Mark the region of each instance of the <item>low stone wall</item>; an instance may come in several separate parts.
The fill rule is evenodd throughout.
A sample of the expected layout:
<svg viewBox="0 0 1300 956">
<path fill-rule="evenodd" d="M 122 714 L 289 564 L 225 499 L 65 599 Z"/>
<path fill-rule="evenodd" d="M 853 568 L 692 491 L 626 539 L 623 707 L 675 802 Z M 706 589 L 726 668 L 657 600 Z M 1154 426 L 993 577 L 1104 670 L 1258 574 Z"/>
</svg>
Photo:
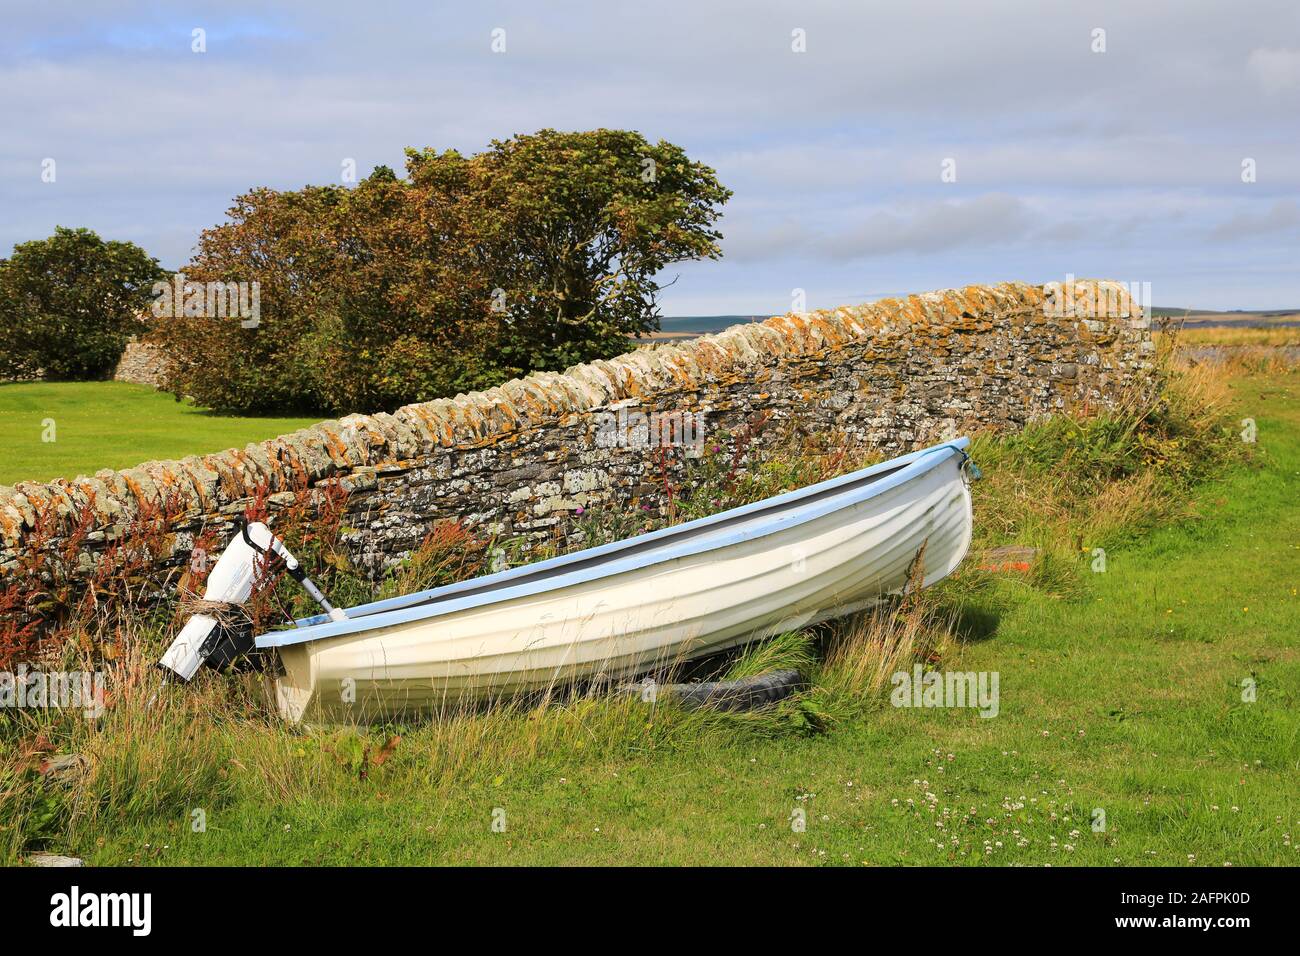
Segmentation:
<svg viewBox="0 0 1300 956">
<path fill-rule="evenodd" d="M 114 380 L 159 387 L 163 384 L 164 372 L 164 350 L 159 346 L 134 339 L 127 343 L 113 376 Z"/>
<path fill-rule="evenodd" d="M 140 515 L 166 510 L 172 527 L 171 553 L 156 556 L 159 570 L 185 562 L 196 533 L 215 529 L 224 541 L 232 518 L 261 493 L 273 509 L 338 486 L 349 492 L 346 540 L 360 564 L 376 570 L 404 556 L 442 519 L 455 519 L 493 534 L 544 540 L 566 513 L 582 507 L 659 508 L 661 457 L 677 475 L 681 459 L 644 446 L 646 426 L 635 413 L 666 412 L 702 415 L 703 441 L 727 446 L 759 416 L 769 423 L 751 439 L 757 445 L 784 439 L 791 429 L 837 433 L 859 449 L 897 453 L 980 427 L 1016 428 L 1035 418 L 1083 405 L 1105 407 L 1131 389 L 1152 386 L 1152 347 L 1148 322 L 1116 283 L 1080 281 L 1066 290 L 1015 283 L 933 292 L 853 307 L 782 316 L 683 343 L 649 347 L 556 373 L 539 373 L 486 391 L 404 407 L 390 414 L 354 415 L 238 449 L 64 481 L 0 488 L 0 574 L 14 571 L 37 523 L 63 528 L 44 546 L 69 548 L 65 530 L 80 523 L 83 533 L 71 545 L 86 568 Z"/>
</svg>

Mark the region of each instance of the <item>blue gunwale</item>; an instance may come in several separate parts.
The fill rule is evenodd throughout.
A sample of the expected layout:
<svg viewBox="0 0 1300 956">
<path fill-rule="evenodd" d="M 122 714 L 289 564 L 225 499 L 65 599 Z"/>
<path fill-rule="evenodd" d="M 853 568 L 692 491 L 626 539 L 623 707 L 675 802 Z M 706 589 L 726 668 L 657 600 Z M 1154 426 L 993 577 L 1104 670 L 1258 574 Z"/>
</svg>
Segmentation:
<svg viewBox="0 0 1300 956">
<path fill-rule="evenodd" d="M 970 438 L 961 437 L 800 489 L 688 522 L 539 562 L 456 583 L 346 609 L 350 620 L 334 622 L 323 614 L 298 620 L 295 628 L 258 635 L 256 645 L 261 648 L 289 646 L 437 616 L 606 577 L 692 555 L 705 553 L 811 521 L 828 513 L 868 499 L 923 475 L 955 455 L 964 455 Z M 603 562 L 554 576 L 544 573 L 678 536 L 693 538 L 691 532 L 798 502 L 884 472 L 890 473 L 846 495 L 774 516 L 767 524 L 701 540 L 684 540 L 677 547 Z M 504 588 L 496 585 L 540 574 L 539 578 Z M 483 588 L 484 593 L 443 600 L 458 593 Z"/>
</svg>

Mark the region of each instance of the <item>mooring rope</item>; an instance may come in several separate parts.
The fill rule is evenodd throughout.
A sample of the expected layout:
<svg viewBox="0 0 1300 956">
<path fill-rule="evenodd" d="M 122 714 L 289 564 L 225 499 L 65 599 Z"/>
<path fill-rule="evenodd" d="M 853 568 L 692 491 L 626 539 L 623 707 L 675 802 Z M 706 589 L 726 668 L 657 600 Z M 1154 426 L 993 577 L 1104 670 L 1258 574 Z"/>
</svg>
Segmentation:
<svg viewBox="0 0 1300 956">
<path fill-rule="evenodd" d="M 182 597 L 179 603 L 179 610 L 187 616 L 201 614 L 213 618 L 224 628 L 236 628 L 252 624 L 252 619 L 243 605 L 238 603 L 205 599 L 195 596 L 187 595 Z"/>
</svg>

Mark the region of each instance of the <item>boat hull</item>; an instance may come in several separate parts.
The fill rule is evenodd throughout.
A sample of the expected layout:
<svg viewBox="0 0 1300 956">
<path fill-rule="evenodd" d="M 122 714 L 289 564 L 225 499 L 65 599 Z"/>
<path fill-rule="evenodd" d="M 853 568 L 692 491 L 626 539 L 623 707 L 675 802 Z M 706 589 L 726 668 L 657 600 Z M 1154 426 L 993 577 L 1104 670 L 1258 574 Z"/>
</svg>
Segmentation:
<svg viewBox="0 0 1300 956">
<path fill-rule="evenodd" d="M 774 516 L 761 511 L 715 527 L 734 528 L 720 542 L 709 528 L 698 551 L 660 546 L 639 564 L 610 573 L 599 569 L 611 559 L 584 561 L 530 593 L 507 592 L 487 600 L 442 598 L 411 610 L 375 613 L 363 608 L 353 611 L 368 629 L 314 640 L 276 643 L 285 672 L 276 685 L 277 706 L 287 720 L 370 722 L 394 716 L 442 710 L 465 700 L 507 696 L 593 678 L 620 679 L 676 661 L 702 656 L 866 607 L 903 590 L 913 561 L 924 546 L 925 586 L 951 574 L 965 555 L 971 538 L 971 501 L 963 469 L 965 454 L 955 447 L 905 479 L 871 491 L 830 489 Z"/>
</svg>

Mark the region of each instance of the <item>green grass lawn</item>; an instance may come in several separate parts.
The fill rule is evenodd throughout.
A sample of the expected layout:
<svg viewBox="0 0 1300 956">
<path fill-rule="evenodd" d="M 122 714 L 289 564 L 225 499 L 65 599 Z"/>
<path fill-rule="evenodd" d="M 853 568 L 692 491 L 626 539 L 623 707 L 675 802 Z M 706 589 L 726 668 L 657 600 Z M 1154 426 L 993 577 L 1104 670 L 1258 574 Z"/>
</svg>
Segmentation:
<svg viewBox="0 0 1300 956">
<path fill-rule="evenodd" d="M 12 484 L 21 480 L 44 481 L 92 474 L 102 468 L 122 469 L 151 460 L 214 452 L 271 437 L 311 424 L 320 419 L 292 418 L 248 418 L 217 415 L 145 386 L 110 381 L 104 382 L 16 383 L 0 384 L 0 444 L 6 451 L 0 462 L 0 484 Z M 53 441 L 47 440 L 53 421 Z"/>
<path fill-rule="evenodd" d="M 644 746 L 604 748 L 598 721 L 571 747 L 546 749 L 506 770 L 470 763 L 446 786 L 437 735 L 427 727 L 408 730 L 390 760 L 361 779 L 324 735 L 269 727 L 223 740 L 224 776 L 200 797 L 167 796 L 156 813 L 52 849 L 84 855 L 90 863 L 251 864 L 757 864 L 1300 865 L 1300 396 L 1293 376 L 1277 382 L 1256 378 L 1237 383 L 1240 408 L 1258 421 L 1262 463 L 1200 488 L 1195 500 L 1203 518 L 1158 530 L 1133 546 L 1109 552 L 1106 573 L 1087 573 L 1083 595 L 1061 600 L 1008 578 L 968 599 L 967 615 L 986 623 L 940 665 L 946 669 L 999 672 L 1000 714 L 987 720 L 966 709 L 892 709 L 887 701 L 818 735 L 715 734 L 660 748 L 647 710 Z M 281 753 L 274 761 L 242 748 L 250 739 Z M 206 812 L 206 831 L 192 832 L 193 809 Z M 1242 681 L 1254 680 L 1258 699 L 1244 702 Z M 285 771 L 296 760 L 311 768 L 303 774 Z M 800 833 L 790 823 L 801 814 L 807 825 Z"/>
</svg>

